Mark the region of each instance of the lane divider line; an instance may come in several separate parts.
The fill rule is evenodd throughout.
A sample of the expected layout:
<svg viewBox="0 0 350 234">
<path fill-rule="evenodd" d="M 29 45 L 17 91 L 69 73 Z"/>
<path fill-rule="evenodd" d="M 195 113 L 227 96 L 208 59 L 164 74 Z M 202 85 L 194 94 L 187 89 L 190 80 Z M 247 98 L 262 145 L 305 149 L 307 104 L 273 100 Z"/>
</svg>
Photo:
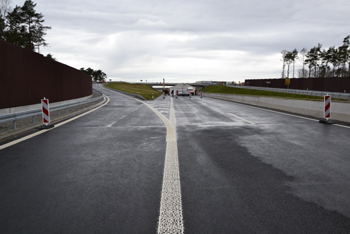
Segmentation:
<svg viewBox="0 0 350 234">
<path fill-rule="evenodd" d="M 54 126 L 53 128 L 41 130 L 32 134 L 26 136 L 13 141 L 7 143 L 3 145 L 0 145 L 0 150 L 4 149 L 19 143 L 34 137 L 36 136 L 52 130 L 67 123 L 79 118 L 88 114 L 108 104 L 110 100 L 108 96 L 104 96 L 105 100 L 107 99 L 107 100 L 104 104 L 93 109 L 89 111 L 74 117 L 67 120 L 59 123 Z"/>
<path fill-rule="evenodd" d="M 179 166 L 177 142 L 175 110 L 172 97 L 171 100 L 169 118 L 169 120 L 149 104 L 145 102 L 123 94 L 119 93 L 118 94 L 140 102 L 142 103 L 152 110 L 163 122 L 167 130 L 166 139 L 167 144 L 166 149 L 164 168 L 162 188 L 157 233 L 160 234 L 184 234 L 184 227 L 182 207 L 182 203 L 181 190 Z"/>
<path fill-rule="evenodd" d="M 250 121 L 240 117 L 236 115 L 231 113 L 226 113 L 233 116 L 244 121 L 249 123 L 253 125 L 254 125 L 256 124 Z"/>
<path fill-rule="evenodd" d="M 182 207 L 181 187 L 178 154 L 176 131 L 176 125 L 175 112 L 173 103 L 173 99 L 171 97 L 170 118 L 169 132 L 167 127 L 167 143 L 165 159 L 163 179 L 160 208 L 160 213 L 159 217 L 157 233 L 160 234 L 168 233 L 171 234 L 175 233 L 184 234 L 184 229 Z M 168 132 L 170 135 L 168 137 Z"/>
</svg>

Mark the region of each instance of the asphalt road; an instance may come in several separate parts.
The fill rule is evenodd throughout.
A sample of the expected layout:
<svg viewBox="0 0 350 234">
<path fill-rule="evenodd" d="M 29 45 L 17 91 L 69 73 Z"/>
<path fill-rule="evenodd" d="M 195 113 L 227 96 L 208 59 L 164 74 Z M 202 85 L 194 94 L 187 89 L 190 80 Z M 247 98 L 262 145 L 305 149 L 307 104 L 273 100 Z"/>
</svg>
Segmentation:
<svg viewBox="0 0 350 234">
<path fill-rule="evenodd" d="M 337 126 L 323 125 L 314 120 L 296 117 L 240 104 L 196 96 L 192 99 L 180 98 L 175 105 L 177 128 L 185 231 L 191 233 L 350 233 L 350 146 L 348 142 L 350 138 L 350 129 Z"/>
<path fill-rule="evenodd" d="M 225 101 L 196 96 L 191 99 L 187 97 L 157 99 L 146 103 L 169 119 L 175 115 L 176 128 L 184 233 L 350 233 L 350 128 L 321 124 L 314 120 Z M 146 104 L 108 90 L 102 90 L 111 99 L 108 104 L 93 112 L 73 121 L 0 151 L 0 233 L 157 233 L 160 205 L 164 192 L 162 188 L 165 156 L 167 152 L 167 129 L 162 121 Z M 170 108 L 172 101 L 174 109 Z"/>
</svg>

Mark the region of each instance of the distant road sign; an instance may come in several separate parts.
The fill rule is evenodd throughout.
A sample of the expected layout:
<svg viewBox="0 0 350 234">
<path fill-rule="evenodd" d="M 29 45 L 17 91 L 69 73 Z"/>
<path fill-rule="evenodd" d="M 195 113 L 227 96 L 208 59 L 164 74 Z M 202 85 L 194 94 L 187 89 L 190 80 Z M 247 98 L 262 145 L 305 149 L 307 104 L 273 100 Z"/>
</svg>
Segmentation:
<svg viewBox="0 0 350 234">
<path fill-rule="evenodd" d="M 290 78 L 286 77 L 285 80 L 285 85 L 290 85 Z"/>
</svg>

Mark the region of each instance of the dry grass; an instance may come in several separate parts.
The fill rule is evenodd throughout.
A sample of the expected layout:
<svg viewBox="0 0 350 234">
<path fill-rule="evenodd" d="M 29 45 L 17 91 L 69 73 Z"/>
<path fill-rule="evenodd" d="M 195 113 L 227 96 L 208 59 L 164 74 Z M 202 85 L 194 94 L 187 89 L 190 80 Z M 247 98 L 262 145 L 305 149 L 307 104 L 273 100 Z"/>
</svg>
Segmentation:
<svg viewBox="0 0 350 234">
<path fill-rule="evenodd" d="M 148 100 L 152 100 L 152 94 L 153 92 L 154 99 L 161 95 L 162 93 L 144 84 L 134 84 L 123 82 L 112 82 L 105 85 L 106 87 L 118 90 L 125 92 L 136 94 L 138 94 L 142 96 L 146 99 Z"/>
</svg>

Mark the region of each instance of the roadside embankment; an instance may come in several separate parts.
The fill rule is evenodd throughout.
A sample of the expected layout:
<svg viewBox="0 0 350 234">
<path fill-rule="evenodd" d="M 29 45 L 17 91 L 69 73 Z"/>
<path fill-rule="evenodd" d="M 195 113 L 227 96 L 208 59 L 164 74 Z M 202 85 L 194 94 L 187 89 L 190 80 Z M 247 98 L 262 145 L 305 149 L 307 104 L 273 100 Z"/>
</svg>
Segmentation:
<svg viewBox="0 0 350 234">
<path fill-rule="evenodd" d="M 203 97 L 208 97 L 230 101 L 251 105 L 266 108 L 283 111 L 291 113 L 303 115 L 312 117 L 320 119 L 324 118 L 324 101 L 310 101 L 304 100 L 288 99 L 268 97 L 237 95 L 228 94 L 212 93 L 203 92 Z M 331 102 L 331 119 L 337 121 L 348 123 L 350 123 L 350 102 Z"/>
<path fill-rule="evenodd" d="M 160 96 L 162 93 L 150 87 L 145 84 L 141 84 L 137 83 L 133 84 L 124 82 L 110 82 L 110 83 L 103 85 L 107 88 L 113 89 L 124 94 L 138 98 L 144 100 L 151 100 L 156 98 Z"/>
</svg>

